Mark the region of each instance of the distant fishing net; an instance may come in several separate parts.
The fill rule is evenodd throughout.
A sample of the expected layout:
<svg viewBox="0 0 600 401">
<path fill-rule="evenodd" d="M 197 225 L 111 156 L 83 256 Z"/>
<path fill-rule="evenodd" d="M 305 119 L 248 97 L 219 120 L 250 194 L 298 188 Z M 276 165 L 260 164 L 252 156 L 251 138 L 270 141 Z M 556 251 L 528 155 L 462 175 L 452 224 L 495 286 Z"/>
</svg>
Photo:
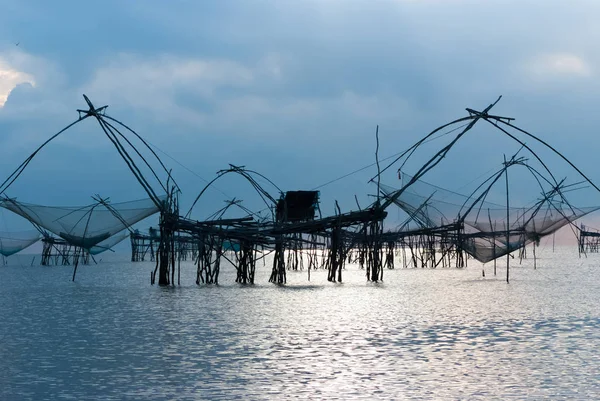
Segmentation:
<svg viewBox="0 0 600 401">
<path fill-rule="evenodd" d="M 466 242 L 462 248 L 476 259 L 483 263 L 488 262 L 512 252 L 532 243 L 539 243 L 540 239 L 555 232 L 573 221 L 599 209 L 600 207 L 572 208 L 554 204 L 546 206 L 543 210 L 539 208 L 535 216 L 531 210 L 525 210 L 519 214 L 513 213 L 517 219 L 509 225 L 508 236 L 506 228 L 506 219 L 489 222 L 465 221 L 465 225 L 474 228 L 475 232 L 465 234 Z"/>
<path fill-rule="evenodd" d="M 40 233 L 35 230 L 28 230 L 30 231 L 14 232 L 0 232 L 0 254 L 7 257 L 17 253 L 37 242 L 40 238 Z"/>
<path fill-rule="evenodd" d="M 590 213 L 600 209 L 599 207 L 576 208 L 564 203 L 546 199 L 536 202 L 531 207 L 512 207 L 508 209 L 504 206 L 481 200 L 474 196 L 470 197 L 432 185 L 418 179 L 398 195 L 399 189 L 381 184 L 381 192 L 409 215 L 408 220 L 416 222 L 422 229 L 432 229 L 455 223 L 463 223 L 465 232 L 462 236 L 461 248 L 476 259 L 484 263 L 505 255 L 555 232 L 566 225 Z M 413 178 L 405 173 L 405 178 L 408 183 Z"/>
<path fill-rule="evenodd" d="M 54 207 L 37 205 L 19 202 L 15 199 L 3 198 L 0 202 L 0 206 L 22 216 L 36 225 L 53 233 L 73 245 L 89 250 L 105 241 L 114 235 L 121 232 L 134 224 L 160 211 L 152 199 L 148 199 L 119 203 L 106 203 L 99 202 L 85 206 L 77 207 Z"/>
<path fill-rule="evenodd" d="M 464 215 L 476 199 L 428 183 L 421 180 L 417 180 L 402 191 L 400 195 L 393 197 L 393 203 L 406 212 L 411 220 L 415 222 L 422 228 L 434 228 L 464 220 Z M 506 216 L 506 207 L 486 201 L 478 202 L 475 214 L 481 210 L 493 211 L 495 217 L 501 218 L 500 211 Z M 384 184 L 380 184 L 381 193 L 390 198 L 400 190 Z M 410 182 L 413 177 L 404 172 L 403 177 L 404 184 Z M 509 212 L 518 214 L 518 208 L 512 208 Z"/>
</svg>

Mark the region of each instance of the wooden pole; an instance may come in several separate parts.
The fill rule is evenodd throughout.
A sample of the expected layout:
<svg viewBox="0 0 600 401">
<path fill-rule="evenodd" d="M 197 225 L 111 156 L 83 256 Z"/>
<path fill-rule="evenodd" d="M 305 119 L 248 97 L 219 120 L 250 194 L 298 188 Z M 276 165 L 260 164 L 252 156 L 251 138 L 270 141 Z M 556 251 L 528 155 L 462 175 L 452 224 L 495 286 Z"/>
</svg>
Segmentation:
<svg viewBox="0 0 600 401">
<path fill-rule="evenodd" d="M 380 174 L 381 174 L 378 155 L 379 149 L 379 147 L 378 124 L 376 127 L 376 149 L 375 154 L 377 169 L 377 203 L 379 207 L 380 191 Z"/>
<path fill-rule="evenodd" d="M 492 233 L 492 239 L 493 249 L 492 247 L 493 255 L 492 253 L 494 264 L 494 276 L 496 276 L 497 272 L 496 248 L 495 231 L 495 224 L 493 227 L 492 224 L 491 216 L 490 211 L 488 207 L 488 218 L 490 226 L 490 230 Z"/>
<path fill-rule="evenodd" d="M 509 207 L 509 197 L 508 174 L 508 165 L 506 161 L 506 156 L 504 156 L 505 171 L 506 193 L 506 235 L 507 257 L 506 259 L 507 263 L 506 280 L 509 284 L 510 268 L 510 242 Z"/>
</svg>

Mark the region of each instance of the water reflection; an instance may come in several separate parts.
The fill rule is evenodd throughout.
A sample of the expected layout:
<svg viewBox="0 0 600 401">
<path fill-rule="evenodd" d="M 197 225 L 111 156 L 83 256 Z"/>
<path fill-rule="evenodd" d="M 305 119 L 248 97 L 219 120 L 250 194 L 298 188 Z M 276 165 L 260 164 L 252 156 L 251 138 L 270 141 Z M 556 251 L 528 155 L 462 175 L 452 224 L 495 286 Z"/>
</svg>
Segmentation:
<svg viewBox="0 0 600 401">
<path fill-rule="evenodd" d="M 289 273 L 287 288 L 267 284 L 268 267 L 259 268 L 256 286 L 241 287 L 235 284 L 233 270 L 225 270 L 219 287 L 196 287 L 192 267 L 182 271 L 182 288 L 151 287 L 147 282 L 152 265 L 119 263 L 85 267 L 78 272 L 78 282 L 70 283 L 71 268 L 3 267 L 3 288 L 0 294 L 0 399 L 279 399 L 283 398 L 316 399 L 424 399 L 593 398 L 600 388 L 597 376 L 600 320 L 597 295 L 600 283 L 594 272 L 599 256 L 579 260 L 567 252 L 547 255 L 536 272 L 527 265 L 513 268 L 513 282 L 506 286 L 502 276 L 481 278 L 481 268 L 475 265 L 463 270 L 400 269 L 386 272 L 382 286 L 365 282 L 364 272 L 349 266 L 341 286 L 326 282 L 326 272 L 313 272 L 308 283 L 305 272 Z"/>
</svg>

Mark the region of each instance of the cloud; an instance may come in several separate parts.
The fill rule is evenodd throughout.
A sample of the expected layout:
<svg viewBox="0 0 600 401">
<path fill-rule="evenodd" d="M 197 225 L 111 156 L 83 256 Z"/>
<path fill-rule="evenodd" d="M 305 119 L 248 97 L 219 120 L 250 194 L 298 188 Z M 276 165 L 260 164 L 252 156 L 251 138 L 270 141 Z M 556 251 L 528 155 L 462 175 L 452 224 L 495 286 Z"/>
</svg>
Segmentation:
<svg viewBox="0 0 600 401">
<path fill-rule="evenodd" d="M 588 62 L 583 58 L 574 54 L 566 53 L 552 53 L 539 55 L 530 60 L 526 64 L 526 69 L 531 77 L 542 80 L 549 79 L 556 79 L 562 77 L 576 77 L 587 78 L 592 76 L 592 68 Z"/>
<path fill-rule="evenodd" d="M 14 68 L 5 58 L 0 55 L 0 108 L 2 108 L 6 102 L 11 91 L 20 84 L 27 83 L 35 87 L 35 80 L 33 76 L 27 73 Z"/>
<path fill-rule="evenodd" d="M 92 98 L 118 107 L 122 106 L 150 112 L 153 118 L 181 119 L 192 122 L 201 122 L 203 118 L 202 112 L 189 108 L 184 102 L 180 102 L 178 96 L 193 97 L 209 102 L 217 91 L 248 86 L 255 80 L 255 71 L 233 61 L 222 59 L 202 59 L 165 54 L 152 57 L 146 57 L 128 54 L 120 54 L 95 71 L 91 80 L 79 90 Z"/>
<path fill-rule="evenodd" d="M 394 118 L 400 115 L 416 117 L 417 110 L 400 95 L 387 91 L 380 91 L 376 94 L 361 93 L 350 85 L 345 85 L 323 94 L 318 90 L 306 91 L 298 71 L 303 62 L 293 56 L 268 53 L 254 62 L 244 63 L 228 59 L 203 59 L 166 54 L 150 57 L 122 54 L 96 70 L 91 80 L 79 90 L 97 102 L 110 105 L 111 109 L 132 110 L 154 121 L 219 130 L 229 130 L 229 135 L 245 135 L 244 132 L 253 131 L 253 136 L 271 136 L 268 132 L 274 128 L 280 137 L 282 130 L 297 132 L 293 127 L 304 126 L 311 120 L 320 123 L 334 119 L 341 123 L 362 120 L 374 124 L 382 119 Z M 318 88 L 315 82 L 307 82 L 313 87 Z"/>
<path fill-rule="evenodd" d="M 13 157 L 17 143 L 31 147 L 75 117 L 74 109 L 84 106 L 80 95 L 85 92 L 97 106 L 109 104 L 108 114 L 120 119 L 194 170 L 208 176 L 228 162 L 256 167 L 280 183 L 310 186 L 372 161 L 373 130 L 379 123 L 383 154 L 396 153 L 436 126 L 463 115 L 464 107 L 483 108 L 501 94 L 506 97 L 494 110 L 518 118 L 518 122 L 574 155 L 593 172 L 593 161 L 577 143 L 590 140 L 598 121 L 593 109 L 600 96 L 599 85 L 593 83 L 600 62 L 593 49 L 600 36 L 595 17 L 600 9 L 597 2 L 576 1 L 576 5 L 544 7 L 516 0 L 489 2 L 462 0 L 356 2 L 349 6 L 338 0 L 291 2 L 272 1 L 240 2 L 233 8 L 225 2 L 156 1 L 126 2 L 111 0 L 82 20 L 80 9 L 40 2 L 28 9 L 0 14 L 0 33 L 14 43 L 0 50 L 4 70 L 11 71 L 8 87 L 12 90 L 0 111 L 0 127 L 3 157 Z M 83 151 L 103 146 L 76 133 L 64 137 L 72 147 Z M 465 154 L 477 153 L 483 164 L 494 149 L 471 142 L 465 145 Z M 97 128 L 90 120 L 84 127 L 94 134 Z M 340 188 L 340 197 L 355 190 Z M 33 10 L 35 23 L 25 24 L 30 18 Z"/>
<path fill-rule="evenodd" d="M 30 119 L 32 114 L 36 114 L 41 117 L 54 117 L 66 111 L 66 105 L 73 92 L 73 88 L 69 88 L 65 74 L 57 63 L 44 57 L 33 55 L 18 49 L 0 49 L 0 121 Z"/>
</svg>

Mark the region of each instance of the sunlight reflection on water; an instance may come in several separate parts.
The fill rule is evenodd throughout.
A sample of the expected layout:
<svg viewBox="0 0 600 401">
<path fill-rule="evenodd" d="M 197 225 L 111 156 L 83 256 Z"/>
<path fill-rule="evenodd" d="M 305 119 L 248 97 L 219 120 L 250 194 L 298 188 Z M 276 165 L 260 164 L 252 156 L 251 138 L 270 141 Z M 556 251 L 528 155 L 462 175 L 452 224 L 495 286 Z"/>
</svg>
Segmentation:
<svg viewBox="0 0 600 401">
<path fill-rule="evenodd" d="M 150 263 L 107 263 L 79 268 L 77 283 L 70 282 L 70 267 L 2 266 L 3 286 L 0 296 L 0 399 L 177 399 L 378 399 L 495 399 L 551 398 L 590 399 L 600 392 L 598 373 L 600 336 L 599 299 L 600 282 L 596 269 L 600 254 L 581 260 L 568 248 L 556 253 L 544 252 L 535 271 L 530 260 L 513 268 L 511 285 L 505 284 L 502 267 L 497 278 L 486 265 L 486 278 L 481 278 L 481 267 L 470 261 L 468 269 L 401 269 L 385 271 L 383 284 L 368 283 L 357 266 L 347 266 L 342 284 L 327 283 L 325 271 L 313 272 L 309 283 L 304 272 L 288 272 L 288 286 L 268 285 L 268 268 L 260 266 L 256 286 L 241 287 L 234 283 L 233 268 L 223 269 L 219 287 L 195 286 L 192 266 L 182 271 L 182 287 L 162 288 L 149 286 Z"/>
</svg>

